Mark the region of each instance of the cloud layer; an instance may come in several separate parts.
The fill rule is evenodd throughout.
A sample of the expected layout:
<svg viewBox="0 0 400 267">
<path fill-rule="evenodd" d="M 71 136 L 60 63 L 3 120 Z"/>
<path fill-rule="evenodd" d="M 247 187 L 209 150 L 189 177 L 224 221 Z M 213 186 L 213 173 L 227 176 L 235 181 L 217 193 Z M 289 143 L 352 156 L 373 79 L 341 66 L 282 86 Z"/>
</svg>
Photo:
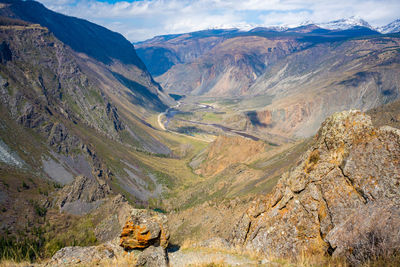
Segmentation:
<svg viewBox="0 0 400 267">
<path fill-rule="evenodd" d="M 212 28 L 228 28 L 232 27 L 247 28 L 258 26 L 285 25 L 296 25 L 305 21 L 324 22 L 352 16 L 357 16 L 364 19 L 374 26 L 381 26 L 399 18 L 400 0 L 318 0 L 246 0 L 160 0 L 113 1 L 97 0 L 38 0 L 48 8 L 61 13 L 86 19 L 121 33 L 128 39 L 135 42 L 147 39 L 157 35 L 188 32 Z"/>
</svg>

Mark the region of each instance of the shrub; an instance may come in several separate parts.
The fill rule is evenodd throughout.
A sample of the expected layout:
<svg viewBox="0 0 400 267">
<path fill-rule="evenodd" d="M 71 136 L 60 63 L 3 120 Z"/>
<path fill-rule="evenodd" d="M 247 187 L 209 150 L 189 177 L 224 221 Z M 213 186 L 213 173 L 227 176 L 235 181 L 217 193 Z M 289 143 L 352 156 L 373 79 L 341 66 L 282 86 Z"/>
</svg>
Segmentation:
<svg viewBox="0 0 400 267">
<path fill-rule="evenodd" d="M 392 232 L 383 231 L 378 228 L 373 228 L 358 239 L 351 249 L 351 253 L 347 257 L 348 261 L 353 265 L 359 265 L 369 263 L 368 265 L 379 266 L 400 266 L 400 256 L 400 238 L 396 232 L 396 229 Z M 384 262 L 387 264 L 381 265 L 379 264 Z M 393 263 L 393 265 L 388 263 Z"/>
<path fill-rule="evenodd" d="M 31 188 L 29 186 L 29 185 L 26 184 L 24 180 L 22 183 L 22 188 L 27 189 Z"/>
</svg>

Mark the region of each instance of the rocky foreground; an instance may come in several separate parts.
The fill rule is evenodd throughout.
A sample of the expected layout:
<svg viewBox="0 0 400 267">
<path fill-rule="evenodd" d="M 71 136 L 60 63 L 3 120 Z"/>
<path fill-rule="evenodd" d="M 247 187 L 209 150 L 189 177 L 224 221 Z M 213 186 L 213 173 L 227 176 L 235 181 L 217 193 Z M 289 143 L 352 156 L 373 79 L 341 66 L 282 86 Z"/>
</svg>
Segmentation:
<svg viewBox="0 0 400 267">
<path fill-rule="evenodd" d="M 108 261 L 109 264 L 115 263 L 127 265 L 146 266 L 168 266 L 168 259 L 166 249 L 168 245 L 169 235 L 166 216 L 152 211 L 141 209 L 135 209 L 131 208 L 119 238 L 117 237 L 109 241 L 97 246 L 85 247 L 67 247 L 58 251 L 45 266 L 59 266 L 79 264 L 87 265 L 96 264 L 104 264 Z"/>
<path fill-rule="evenodd" d="M 48 265 L 88 264 L 112 259 L 129 264 L 140 266 L 184 266 L 192 263 L 197 264 L 208 263 L 217 257 L 219 262 L 245 266 L 262 263 L 265 261 L 255 261 L 213 251 L 196 251 L 199 247 L 218 248 L 222 251 L 240 250 L 271 256 L 286 258 L 305 253 L 309 255 L 325 255 L 337 257 L 345 257 L 352 264 L 358 264 L 383 256 L 389 256 L 399 251 L 400 247 L 400 130 L 387 126 L 376 128 L 372 125 L 370 117 L 359 111 L 348 111 L 334 114 L 326 120 L 315 137 L 315 141 L 311 148 L 300 158 L 299 163 L 294 169 L 282 176 L 274 190 L 263 198 L 253 202 L 237 224 L 230 240 L 214 239 L 193 246 L 193 250 L 185 253 L 179 252 L 167 253 L 169 235 L 167 217 L 162 214 L 144 210 L 131 209 L 120 236 L 99 246 L 89 247 L 66 247 L 57 252 Z"/>
</svg>

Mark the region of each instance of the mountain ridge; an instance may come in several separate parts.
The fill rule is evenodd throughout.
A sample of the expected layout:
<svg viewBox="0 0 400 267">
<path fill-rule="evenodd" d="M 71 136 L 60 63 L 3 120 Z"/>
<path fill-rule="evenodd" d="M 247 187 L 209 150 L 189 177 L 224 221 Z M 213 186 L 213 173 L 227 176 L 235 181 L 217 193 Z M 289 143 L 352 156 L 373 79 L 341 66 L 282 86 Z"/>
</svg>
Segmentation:
<svg viewBox="0 0 400 267">
<path fill-rule="evenodd" d="M 223 32 L 223 36 L 214 35 L 200 38 L 194 34 L 175 35 L 167 39 L 154 39 L 150 44 L 142 43 L 137 47 L 139 56 L 152 53 L 153 49 L 163 49 L 177 60 L 170 60 L 162 54 L 156 54 L 144 59 L 148 66 L 156 65 L 161 74 L 155 78 L 170 93 L 209 98 L 234 98 L 247 103 L 249 98 L 262 97 L 271 99 L 264 104 L 254 107 L 247 105 L 241 108 L 235 106 L 234 114 L 224 122 L 227 127 L 238 125 L 236 115 L 242 118 L 247 116 L 248 126 L 266 133 L 281 134 L 287 137 L 291 136 L 304 137 L 312 135 L 317 129 L 324 118 L 336 111 L 352 108 L 366 110 L 394 100 L 398 97 L 398 89 L 391 79 L 397 80 L 395 73 L 398 66 L 397 50 L 398 38 L 396 34 L 384 35 L 365 27 L 358 26 L 343 30 L 324 30 L 313 23 L 299 27 L 277 32 L 262 28 L 251 32 L 243 32 L 235 31 Z M 322 104 L 327 93 L 347 90 L 347 95 L 352 95 L 352 100 L 345 97 L 331 105 Z M 393 79 L 378 78 L 390 74 Z M 169 63 L 164 66 L 160 63 L 165 61 Z M 250 118 L 247 114 L 257 114 Z M 192 56 L 185 58 L 186 53 Z"/>
<path fill-rule="evenodd" d="M 137 56 L 131 44 L 120 34 L 109 30 L 103 27 L 86 20 L 64 15 L 54 12 L 48 9 L 41 3 L 34 1 L 26 1 L 16 0 L 12 1 L 2 0 L 3 3 L 11 3 L 11 6 L 0 8 L 0 15 L 19 19 L 39 24 L 47 28 L 54 33 L 57 38 L 78 52 L 84 53 L 106 64 L 110 64 L 114 58 L 125 64 L 131 64 L 136 65 L 141 69 L 145 70 L 145 66 Z"/>
</svg>

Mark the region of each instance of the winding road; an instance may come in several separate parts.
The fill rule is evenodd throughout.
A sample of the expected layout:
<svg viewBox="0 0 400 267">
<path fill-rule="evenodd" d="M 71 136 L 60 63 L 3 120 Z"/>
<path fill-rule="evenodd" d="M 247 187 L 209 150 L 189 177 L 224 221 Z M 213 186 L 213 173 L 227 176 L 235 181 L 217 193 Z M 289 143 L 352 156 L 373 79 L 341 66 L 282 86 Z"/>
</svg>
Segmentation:
<svg viewBox="0 0 400 267">
<path fill-rule="evenodd" d="M 222 130 L 225 132 L 233 133 L 240 136 L 256 141 L 260 140 L 261 139 L 257 137 L 249 134 L 245 132 L 239 131 L 222 125 L 213 123 L 207 123 L 195 121 L 179 119 L 181 121 L 188 122 L 192 124 L 194 124 L 214 127 Z M 164 114 L 167 118 L 169 123 L 170 118 L 173 118 L 174 114 L 169 118 L 168 119 L 168 115 L 171 110 L 179 108 L 182 103 L 178 101 L 178 104 L 165 110 L 165 111 L 159 114 L 157 119 L 158 121 L 159 126 L 162 130 L 171 132 L 175 134 L 192 138 L 198 140 L 208 142 L 212 142 L 212 140 L 208 140 L 189 135 L 184 134 L 173 131 L 166 129 L 165 125 L 162 121 L 162 117 Z M 215 108 L 213 106 L 201 104 L 197 103 L 197 104 L 200 108 L 198 109 L 207 109 L 211 108 L 211 109 Z"/>
<path fill-rule="evenodd" d="M 161 118 L 162 116 L 168 114 L 168 112 L 172 109 L 179 108 L 179 107 L 181 104 L 181 102 L 177 101 L 177 105 L 174 106 L 166 109 L 165 111 L 159 114 L 157 119 L 158 121 L 159 126 L 162 130 L 167 131 L 167 129 L 166 129 L 164 124 L 162 123 Z"/>
<path fill-rule="evenodd" d="M 209 143 L 210 143 L 214 140 L 205 139 L 180 133 L 166 129 L 165 125 L 162 122 L 162 116 L 165 115 L 166 115 L 166 117 L 170 110 L 178 108 L 181 104 L 182 103 L 178 101 L 178 104 L 174 106 L 167 109 L 163 112 L 158 115 L 157 119 L 159 127 L 163 130 L 166 131 L 173 133 L 177 135 L 188 137 L 193 139 Z"/>
</svg>

